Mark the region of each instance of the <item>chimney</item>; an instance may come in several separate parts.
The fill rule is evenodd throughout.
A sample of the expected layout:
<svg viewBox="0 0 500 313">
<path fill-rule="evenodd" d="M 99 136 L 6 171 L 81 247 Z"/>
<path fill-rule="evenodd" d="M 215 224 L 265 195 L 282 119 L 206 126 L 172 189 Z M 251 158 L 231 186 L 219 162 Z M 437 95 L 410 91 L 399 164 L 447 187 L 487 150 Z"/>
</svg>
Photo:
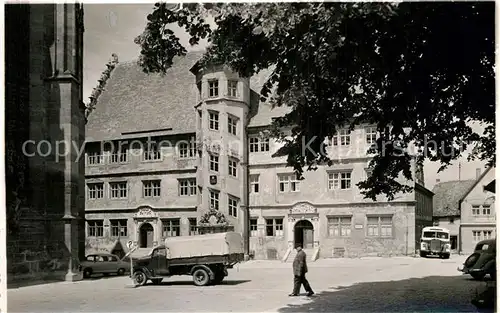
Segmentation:
<svg viewBox="0 0 500 313">
<path fill-rule="evenodd" d="M 481 168 L 476 168 L 476 179 L 480 179 L 479 178 L 481 175 Z"/>
<path fill-rule="evenodd" d="M 440 183 L 440 179 L 438 178 L 436 178 L 436 184 L 439 183 Z"/>
</svg>

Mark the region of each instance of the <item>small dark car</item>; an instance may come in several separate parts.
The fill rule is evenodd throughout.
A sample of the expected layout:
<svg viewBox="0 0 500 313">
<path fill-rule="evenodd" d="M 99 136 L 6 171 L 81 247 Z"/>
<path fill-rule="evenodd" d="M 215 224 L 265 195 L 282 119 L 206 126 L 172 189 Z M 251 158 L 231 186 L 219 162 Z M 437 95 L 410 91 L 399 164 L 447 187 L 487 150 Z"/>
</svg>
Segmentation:
<svg viewBox="0 0 500 313">
<path fill-rule="evenodd" d="M 487 239 L 479 242 L 476 246 L 473 254 L 472 254 L 466 259 L 462 268 L 458 268 L 459 271 L 461 271 L 465 274 L 470 274 L 474 279 L 478 280 L 482 280 L 486 275 L 490 275 L 491 279 L 496 280 L 496 239 Z"/>
</svg>

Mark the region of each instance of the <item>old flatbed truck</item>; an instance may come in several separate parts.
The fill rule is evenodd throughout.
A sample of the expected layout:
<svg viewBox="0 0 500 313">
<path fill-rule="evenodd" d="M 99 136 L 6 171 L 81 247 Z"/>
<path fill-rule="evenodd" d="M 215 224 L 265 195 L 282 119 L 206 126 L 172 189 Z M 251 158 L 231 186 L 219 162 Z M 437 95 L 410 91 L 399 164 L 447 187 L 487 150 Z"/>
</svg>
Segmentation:
<svg viewBox="0 0 500 313">
<path fill-rule="evenodd" d="M 194 284 L 198 286 L 205 286 L 211 284 L 218 284 L 222 282 L 224 277 L 228 275 L 227 269 L 231 268 L 236 264 L 244 260 L 244 253 L 243 240 L 241 234 L 233 232 L 228 232 L 224 233 L 220 233 L 191 236 L 171 237 L 166 239 L 164 245 L 154 247 L 148 255 L 134 261 L 132 278 L 136 286 L 144 286 L 149 279 L 155 284 L 160 284 L 163 278 L 178 275 L 192 275 Z"/>
</svg>

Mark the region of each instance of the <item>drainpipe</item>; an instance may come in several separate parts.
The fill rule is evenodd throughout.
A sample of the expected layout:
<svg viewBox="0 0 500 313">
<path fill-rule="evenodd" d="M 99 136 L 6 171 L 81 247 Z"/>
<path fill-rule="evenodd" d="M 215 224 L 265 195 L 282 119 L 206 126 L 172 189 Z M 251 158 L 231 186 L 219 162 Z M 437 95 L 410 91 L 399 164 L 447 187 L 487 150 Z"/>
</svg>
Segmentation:
<svg viewBox="0 0 500 313">
<path fill-rule="evenodd" d="M 244 257 L 245 261 L 249 260 L 250 250 L 249 244 L 250 236 L 250 232 L 249 195 L 250 172 L 249 167 L 249 153 L 248 144 L 249 140 L 248 131 L 249 117 L 250 113 L 248 111 L 248 115 L 246 120 L 244 141 L 245 140 L 243 148 L 244 152 L 245 160 L 245 167 L 246 176 L 243 182 L 244 195 L 245 206 L 243 212 L 244 213 L 243 220 L 244 224 L 243 225 L 244 253 Z"/>
</svg>

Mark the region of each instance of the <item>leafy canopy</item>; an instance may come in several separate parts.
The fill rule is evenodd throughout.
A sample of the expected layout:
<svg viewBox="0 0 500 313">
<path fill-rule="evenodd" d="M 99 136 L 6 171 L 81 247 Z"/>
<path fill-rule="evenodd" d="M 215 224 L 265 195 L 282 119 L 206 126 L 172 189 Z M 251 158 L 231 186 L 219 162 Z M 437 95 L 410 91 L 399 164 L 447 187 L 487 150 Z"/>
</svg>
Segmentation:
<svg viewBox="0 0 500 313">
<path fill-rule="evenodd" d="M 393 200 L 396 193 L 410 191 L 412 187 L 396 181 L 399 175 L 412 180 L 410 143 L 418 150 L 415 160 L 421 166 L 425 158 L 442 163 L 440 171 L 461 155 L 468 144 L 475 143 L 471 157 L 486 160 L 490 166 L 495 163 L 494 100 L 494 2 L 473 2 L 341 3 L 323 3 L 191 4 L 172 12 L 165 3 L 156 3 L 144 31 L 135 41 L 142 47 L 139 63 L 145 72 L 165 73 L 172 64 L 173 57 L 186 54 L 186 49 L 168 26 L 175 22 L 190 35 L 189 44 L 195 45 L 205 38 L 210 44 L 200 64 L 219 63 L 227 64 L 242 75 L 248 77 L 265 68 L 272 68 L 272 73 L 260 92 L 262 97 L 277 106 L 286 105 L 292 108 L 291 112 L 273 121 L 273 134 L 285 143 L 277 154 L 287 156 L 288 163 L 301 176 L 304 169 L 313 169 L 318 165 L 332 162 L 324 152 L 324 138 L 331 138 L 343 127 L 353 128 L 362 123 L 376 124 L 379 138 L 370 151 L 374 156 L 370 164 L 371 176 L 358 184 L 365 197 L 373 199 L 382 194 Z M 481 122 L 485 129 L 483 134 L 475 134 L 469 124 L 472 120 Z M 292 136 L 286 136 L 282 131 L 285 127 L 292 130 Z M 216 27 L 211 29 L 208 17 L 214 18 Z M 304 149 L 304 143 L 309 143 L 310 149 Z"/>
</svg>

